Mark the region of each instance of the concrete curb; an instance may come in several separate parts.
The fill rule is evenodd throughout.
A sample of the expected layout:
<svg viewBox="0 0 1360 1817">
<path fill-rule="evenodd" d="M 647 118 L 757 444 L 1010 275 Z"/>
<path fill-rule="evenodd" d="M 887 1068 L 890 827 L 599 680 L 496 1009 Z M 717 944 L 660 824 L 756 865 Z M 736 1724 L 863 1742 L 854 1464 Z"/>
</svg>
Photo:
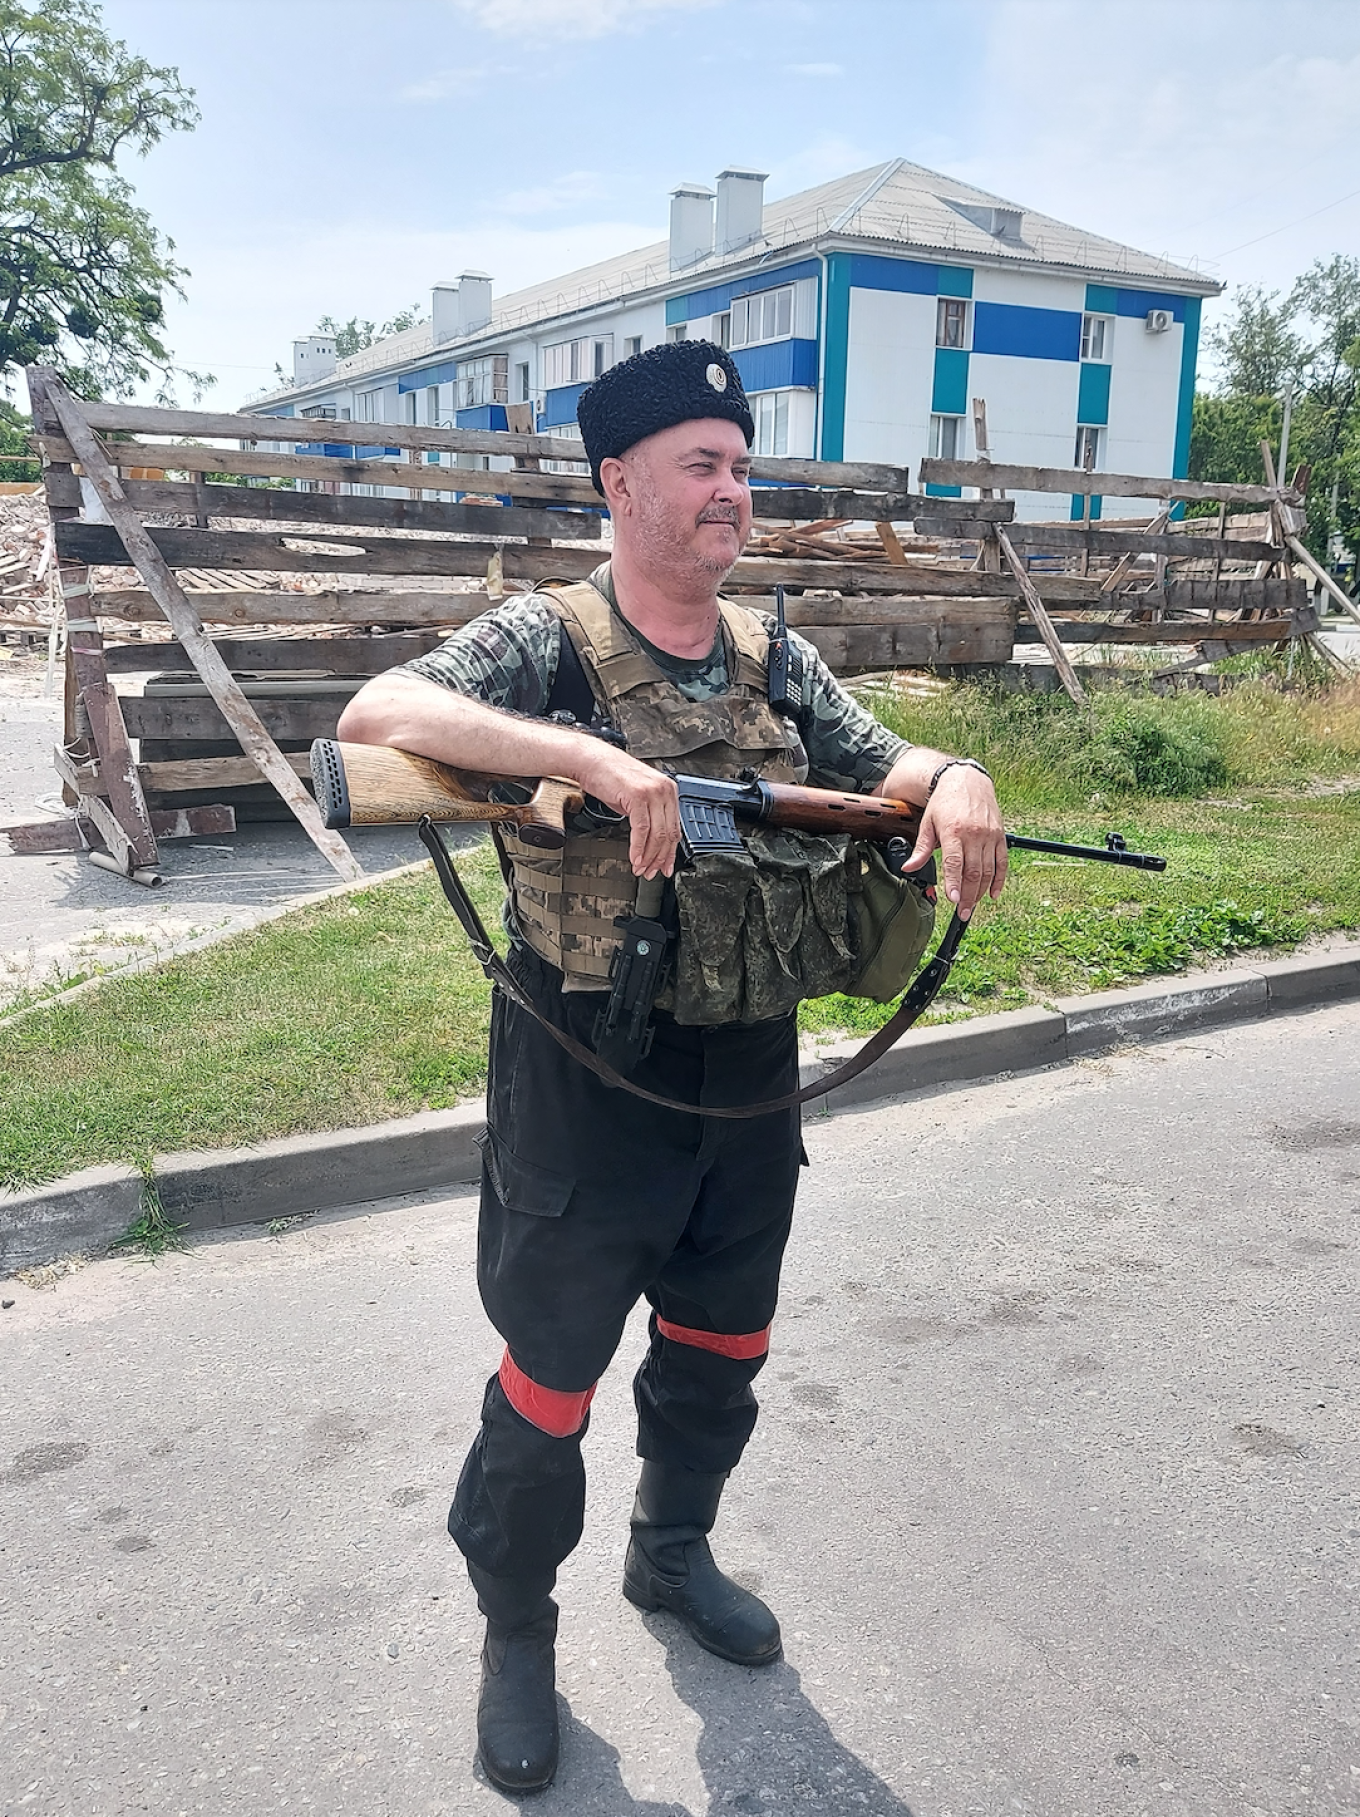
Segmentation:
<svg viewBox="0 0 1360 1817">
<path fill-rule="evenodd" d="M 1198 975 L 1169 987 L 1157 984 L 1058 1000 L 1050 1009 L 1037 1007 L 908 1032 L 871 1071 L 820 1103 L 837 1110 L 945 1085 L 1055 1065 L 1118 1047 L 1360 995 L 1360 942 L 1316 955 Z M 171 1219 L 192 1233 L 413 1194 L 437 1192 L 478 1179 L 485 1104 L 479 1101 L 372 1126 L 275 1140 L 251 1148 L 181 1153 L 159 1158 L 154 1172 L 161 1202 Z M 104 1249 L 138 1214 L 142 1181 L 135 1169 L 110 1166 L 91 1168 L 44 1187 L 0 1198 L 0 1275 L 44 1263 L 65 1252 Z M 859 1044 L 821 1050 L 800 1069 L 804 1085 L 826 1075 Z"/>
</svg>

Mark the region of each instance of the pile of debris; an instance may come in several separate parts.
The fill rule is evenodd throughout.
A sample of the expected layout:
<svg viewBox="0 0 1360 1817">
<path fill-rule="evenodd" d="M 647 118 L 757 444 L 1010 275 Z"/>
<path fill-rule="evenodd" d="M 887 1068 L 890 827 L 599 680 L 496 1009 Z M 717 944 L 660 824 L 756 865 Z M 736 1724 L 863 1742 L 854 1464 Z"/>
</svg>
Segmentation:
<svg viewBox="0 0 1360 1817">
<path fill-rule="evenodd" d="M 48 577 L 51 566 L 49 521 L 43 493 L 0 495 L 0 640 L 9 643 L 45 642 L 54 609 Z"/>
</svg>

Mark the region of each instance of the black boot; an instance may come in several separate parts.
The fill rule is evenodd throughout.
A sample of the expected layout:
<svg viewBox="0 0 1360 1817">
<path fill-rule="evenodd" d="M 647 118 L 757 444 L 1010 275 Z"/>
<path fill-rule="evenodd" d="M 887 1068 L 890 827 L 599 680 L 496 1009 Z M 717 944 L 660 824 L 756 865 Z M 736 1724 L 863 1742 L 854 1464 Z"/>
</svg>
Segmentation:
<svg viewBox="0 0 1360 1817">
<path fill-rule="evenodd" d="M 523 1579 L 496 1577 L 469 1563 L 469 1573 L 487 1622 L 477 1723 L 479 1754 L 486 1775 L 503 1791 L 520 1795 L 544 1790 L 553 1780 L 558 1763 L 559 1731 L 555 1686 L 554 1649 L 558 1610 L 550 1595 L 554 1577 Z"/>
<path fill-rule="evenodd" d="M 632 1518 L 632 1536 L 625 1563 L 623 1594 L 641 1610 L 665 1610 L 679 1618 L 700 1645 L 720 1657 L 751 1667 L 772 1663 L 782 1651 L 779 1623 L 764 1602 L 726 1577 L 712 1559 L 707 1537 L 715 1521 L 726 1474 L 702 1474 L 680 1467 L 644 1461 Z"/>
</svg>

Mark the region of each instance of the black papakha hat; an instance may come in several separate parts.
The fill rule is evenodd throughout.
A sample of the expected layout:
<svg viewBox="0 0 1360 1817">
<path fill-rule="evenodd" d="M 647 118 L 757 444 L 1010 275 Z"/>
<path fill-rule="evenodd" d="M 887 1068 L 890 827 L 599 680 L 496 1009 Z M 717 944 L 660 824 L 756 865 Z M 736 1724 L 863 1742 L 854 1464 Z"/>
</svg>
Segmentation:
<svg viewBox="0 0 1360 1817">
<path fill-rule="evenodd" d="M 741 429 L 749 447 L 754 439 L 754 423 L 738 370 L 727 351 L 710 341 L 684 341 L 655 346 L 614 366 L 588 386 L 578 401 L 577 420 L 596 488 L 602 492 L 599 467 L 605 458 L 617 457 L 648 436 L 686 421 L 719 417 L 733 422 Z"/>
</svg>

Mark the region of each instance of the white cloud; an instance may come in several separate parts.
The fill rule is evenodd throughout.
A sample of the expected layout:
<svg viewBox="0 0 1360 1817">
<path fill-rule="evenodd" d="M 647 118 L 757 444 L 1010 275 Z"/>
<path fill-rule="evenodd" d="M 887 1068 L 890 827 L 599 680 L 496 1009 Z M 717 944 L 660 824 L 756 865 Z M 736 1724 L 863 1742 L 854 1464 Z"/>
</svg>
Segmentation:
<svg viewBox="0 0 1360 1817">
<path fill-rule="evenodd" d="M 494 205 L 496 211 L 504 214 L 531 216 L 554 212 L 601 198 L 605 191 L 599 173 L 586 171 L 567 172 L 547 184 L 511 192 Z"/>
<path fill-rule="evenodd" d="M 1144 0 L 1109 0 L 1094 9 L 1087 0 L 1000 0 L 992 17 L 972 120 L 978 129 L 947 167 L 953 173 L 1054 216 L 1229 281 L 1285 285 L 1314 258 L 1354 244 L 1360 227 L 1360 204 L 1354 201 L 1305 221 L 1311 212 L 1353 190 L 1357 131 L 1353 97 L 1360 82 L 1360 13 L 1350 0 L 1295 0 L 1285 36 L 1277 0 Z"/>
<path fill-rule="evenodd" d="M 722 0 L 454 0 L 455 6 L 483 28 L 507 36 L 593 38 L 640 28 L 663 12 L 702 10 L 717 4 Z"/>
<path fill-rule="evenodd" d="M 839 78 L 846 72 L 841 64 L 829 62 L 819 63 L 811 63 L 784 65 L 784 73 L 795 76 L 810 78 Z"/>
</svg>

